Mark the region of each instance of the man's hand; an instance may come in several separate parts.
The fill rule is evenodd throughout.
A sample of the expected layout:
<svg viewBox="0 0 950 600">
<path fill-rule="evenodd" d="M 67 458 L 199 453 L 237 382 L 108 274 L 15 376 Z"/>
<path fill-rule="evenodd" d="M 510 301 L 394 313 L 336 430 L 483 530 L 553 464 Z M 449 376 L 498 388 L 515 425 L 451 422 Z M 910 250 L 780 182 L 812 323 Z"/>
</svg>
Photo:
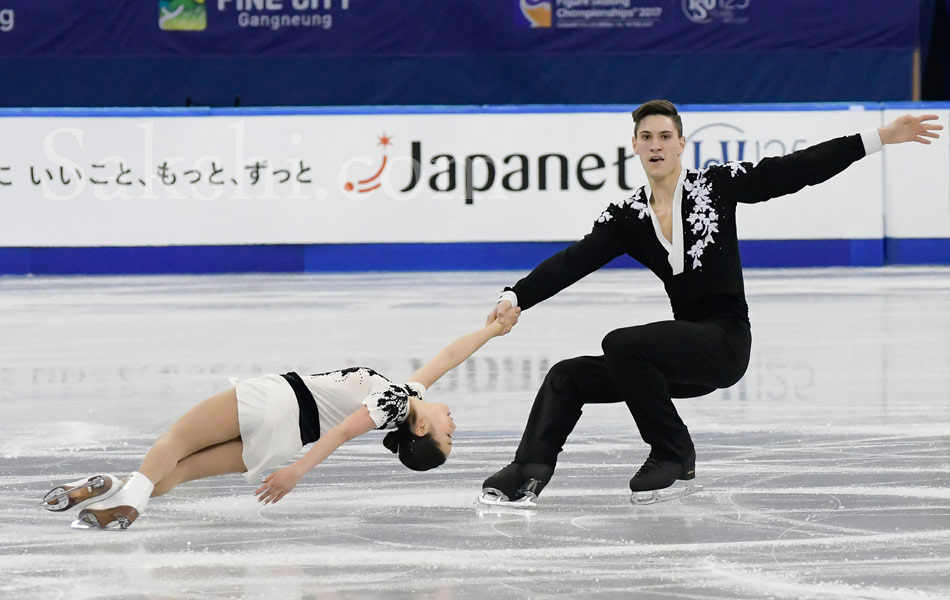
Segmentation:
<svg viewBox="0 0 950 600">
<path fill-rule="evenodd" d="M 258 497 L 258 501 L 265 504 L 276 503 L 294 488 L 299 481 L 303 474 L 299 472 L 291 465 L 276 471 L 264 479 L 263 484 L 254 492 Z"/>
<path fill-rule="evenodd" d="M 883 144 L 893 144 L 913 141 L 924 144 L 931 144 L 929 138 L 938 139 L 940 134 L 934 133 L 943 129 L 943 125 L 926 122 L 935 120 L 939 117 L 933 114 L 917 116 L 907 114 L 898 118 L 892 122 L 878 129 Z"/>
<path fill-rule="evenodd" d="M 498 302 L 486 320 L 486 327 L 498 320 L 503 328 L 500 335 L 506 335 L 511 329 L 518 321 L 521 312 L 520 308 L 511 306 L 510 302 L 504 301 Z"/>
<path fill-rule="evenodd" d="M 503 304 L 510 309 L 510 305 L 507 301 L 503 301 L 497 303 L 486 319 L 486 327 L 492 324 L 498 318 L 500 310 L 502 312 L 501 308 Z"/>
</svg>

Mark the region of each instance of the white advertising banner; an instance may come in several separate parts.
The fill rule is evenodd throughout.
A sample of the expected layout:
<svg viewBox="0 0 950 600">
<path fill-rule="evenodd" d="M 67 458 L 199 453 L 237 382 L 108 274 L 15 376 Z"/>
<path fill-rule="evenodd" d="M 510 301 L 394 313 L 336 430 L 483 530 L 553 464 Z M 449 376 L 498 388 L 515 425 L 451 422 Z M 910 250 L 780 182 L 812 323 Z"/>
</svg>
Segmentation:
<svg viewBox="0 0 950 600">
<path fill-rule="evenodd" d="M 946 128 L 941 134 L 941 139 L 929 145 L 909 144 L 885 147 L 885 172 L 884 177 L 886 238 L 950 238 L 950 144 L 946 142 L 947 134 Z M 908 112 L 915 114 L 936 114 L 945 128 L 950 121 L 950 110 L 944 109 L 936 110 L 924 108 L 912 110 L 884 110 L 884 120 L 888 122 Z"/>
<path fill-rule="evenodd" d="M 200 115 L 164 116 L 134 111 L 113 116 L 4 116 L 0 125 L 0 247 L 365 243 L 379 242 L 558 241 L 581 238 L 606 205 L 629 194 L 646 180 L 631 147 L 632 123 L 628 112 L 618 107 L 618 112 L 367 114 L 288 114 L 223 111 Z M 834 137 L 879 126 L 882 112 L 874 110 L 683 112 L 687 141 L 683 164 L 691 169 L 726 160 L 751 160 L 786 153 Z M 827 183 L 767 204 L 740 208 L 740 235 L 746 239 L 882 238 L 883 234 L 882 156 L 878 154 L 863 160 Z"/>
</svg>

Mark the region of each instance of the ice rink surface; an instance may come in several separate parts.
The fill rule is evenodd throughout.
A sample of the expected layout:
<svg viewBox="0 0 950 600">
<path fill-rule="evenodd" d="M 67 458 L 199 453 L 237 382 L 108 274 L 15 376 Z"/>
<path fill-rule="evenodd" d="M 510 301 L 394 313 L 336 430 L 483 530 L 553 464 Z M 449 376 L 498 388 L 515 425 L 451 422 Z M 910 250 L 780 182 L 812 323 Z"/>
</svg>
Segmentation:
<svg viewBox="0 0 950 600">
<path fill-rule="evenodd" d="M 601 271 L 526 313 L 511 335 L 494 340 L 432 389 L 427 399 L 448 401 L 458 426 L 453 455 L 441 469 L 419 474 L 406 470 L 382 446 L 378 431 L 348 444 L 306 476 L 288 498 L 269 508 L 255 503 L 252 486 L 236 475 L 186 484 L 152 503 L 129 531 L 74 531 L 68 526 L 75 513 L 49 513 L 36 504 L 51 485 L 100 471 L 124 475 L 135 469 L 152 440 L 190 405 L 228 386 L 227 378 L 293 370 L 309 373 L 365 364 L 398 381 L 457 336 L 481 326 L 498 290 L 523 272 L 326 275 L 264 275 L 88 278 L 0 278 L 0 597 L 13 599 L 344 598 L 643 598 L 660 600 L 714 598 L 903 599 L 950 598 L 950 269 L 946 268 L 747 271 L 746 280 L 754 340 L 751 367 L 738 385 L 703 398 L 676 401 L 698 447 L 697 479 L 706 489 L 692 496 L 647 507 L 631 507 L 626 484 L 647 454 L 624 405 L 593 406 L 586 410 L 536 511 L 479 508 L 474 502 L 482 480 L 511 460 L 536 389 L 548 367 L 564 357 L 599 353 L 600 340 L 611 329 L 670 317 L 661 283 L 646 271 Z"/>
</svg>

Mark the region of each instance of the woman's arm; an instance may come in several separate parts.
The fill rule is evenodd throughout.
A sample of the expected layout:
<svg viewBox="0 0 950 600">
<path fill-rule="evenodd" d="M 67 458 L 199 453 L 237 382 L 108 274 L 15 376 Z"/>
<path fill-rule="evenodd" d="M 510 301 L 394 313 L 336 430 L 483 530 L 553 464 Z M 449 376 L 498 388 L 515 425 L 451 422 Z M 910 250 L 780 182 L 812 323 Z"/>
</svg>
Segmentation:
<svg viewBox="0 0 950 600">
<path fill-rule="evenodd" d="M 428 388 L 446 373 L 466 360 L 490 339 L 506 332 L 506 328 L 498 319 L 480 329 L 460 337 L 444 348 L 435 356 L 413 374 L 408 381 L 417 382 Z"/>
<path fill-rule="evenodd" d="M 276 502 L 292 490 L 302 477 L 311 469 L 323 461 L 345 442 L 376 428 L 370 416 L 367 408 L 363 406 L 349 416 L 341 423 L 319 438 L 313 445 L 302 457 L 292 464 L 276 471 L 267 477 L 264 482 L 254 493 L 259 496 L 258 500 L 267 504 Z"/>
</svg>

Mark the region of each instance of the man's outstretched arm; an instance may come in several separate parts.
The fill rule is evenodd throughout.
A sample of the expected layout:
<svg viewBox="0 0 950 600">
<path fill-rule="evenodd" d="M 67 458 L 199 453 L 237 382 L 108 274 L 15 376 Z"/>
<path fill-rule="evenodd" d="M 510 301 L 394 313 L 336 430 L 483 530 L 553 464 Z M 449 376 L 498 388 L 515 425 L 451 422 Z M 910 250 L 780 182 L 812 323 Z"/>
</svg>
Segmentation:
<svg viewBox="0 0 950 600">
<path fill-rule="evenodd" d="M 626 251 L 617 233 L 604 226 L 597 226 L 592 232 L 579 241 L 544 261 L 511 288 L 506 288 L 488 319 L 489 324 L 497 317 L 501 319 L 503 324 L 510 327 L 516 323 L 521 310 L 525 310 L 543 301 L 591 273 L 599 269 Z"/>
<path fill-rule="evenodd" d="M 843 171 L 853 163 L 867 155 L 881 150 L 883 144 L 893 144 L 913 141 L 929 145 L 931 139 L 940 138 L 937 132 L 944 126 L 930 122 L 938 118 L 935 114 L 918 116 L 906 115 L 886 125 L 860 134 L 836 138 L 784 156 L 766 158 L 754 165 L 750 163 L 740 163 L 734 166 L 730 175 L 721 178 L 718 185 L 723 194 L 743 203 L 754 203 L 797 192 L 807 186 L 822 183 Z"/>
</svg>

